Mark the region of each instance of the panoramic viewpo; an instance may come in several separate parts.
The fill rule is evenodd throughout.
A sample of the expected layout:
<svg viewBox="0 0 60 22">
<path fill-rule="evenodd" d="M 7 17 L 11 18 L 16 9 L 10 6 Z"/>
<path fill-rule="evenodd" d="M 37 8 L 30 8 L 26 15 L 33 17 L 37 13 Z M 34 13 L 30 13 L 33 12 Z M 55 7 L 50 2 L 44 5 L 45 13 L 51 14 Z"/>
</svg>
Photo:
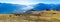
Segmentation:
<svg viewBox="0 0 60 22">
<path fill-rule="evenodd" d="M 0 22 L 60 22 L 60 0 L 0 0 Z"/>
</svg>

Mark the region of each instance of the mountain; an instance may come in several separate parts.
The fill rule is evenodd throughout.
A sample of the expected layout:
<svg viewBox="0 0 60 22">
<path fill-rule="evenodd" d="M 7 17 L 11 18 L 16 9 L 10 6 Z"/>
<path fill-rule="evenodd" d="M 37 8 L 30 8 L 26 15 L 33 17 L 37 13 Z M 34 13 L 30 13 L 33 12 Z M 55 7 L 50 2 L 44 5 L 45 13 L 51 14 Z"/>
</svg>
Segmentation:
<svg viewBox="0 0 60 22">
<path fill-rule="evenodd" d="M 48 9 L 49 10 L 60 10 L 60 4 L 49 4 L 39 3 L 34 6 L 35 8 L 33 9 L 39 11 Z"/>
<path fill-rule="evenodd" d="M 24 5 L 14 4 L 4 3 L 0 3 L 0 14 L 9 14 L 13 12 L 13 11 L 21 8 L 25 6 Z"/>
</svg>

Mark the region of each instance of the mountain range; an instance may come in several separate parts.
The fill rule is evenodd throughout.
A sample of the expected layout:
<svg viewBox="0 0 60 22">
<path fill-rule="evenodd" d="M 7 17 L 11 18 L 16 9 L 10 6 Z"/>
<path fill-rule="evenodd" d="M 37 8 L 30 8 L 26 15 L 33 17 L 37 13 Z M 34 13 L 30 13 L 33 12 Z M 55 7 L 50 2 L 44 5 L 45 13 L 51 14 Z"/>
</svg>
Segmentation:
<svg viewBox="0 0 60 22">
<path fill-rule="evenodd" d="M 0 14 L 6 14 L 17 13 L 22 13 L 28 11 L 32 9 L 36 11 L 48 10 L 46 9 L 51 10 L 60 10 L 60 4 L 48 4 L 40 3 L 30 6 L 29 4 L 27 7 L 27 5 L 15 4 L 4 3 L 0 3 Z"/>
</svg>

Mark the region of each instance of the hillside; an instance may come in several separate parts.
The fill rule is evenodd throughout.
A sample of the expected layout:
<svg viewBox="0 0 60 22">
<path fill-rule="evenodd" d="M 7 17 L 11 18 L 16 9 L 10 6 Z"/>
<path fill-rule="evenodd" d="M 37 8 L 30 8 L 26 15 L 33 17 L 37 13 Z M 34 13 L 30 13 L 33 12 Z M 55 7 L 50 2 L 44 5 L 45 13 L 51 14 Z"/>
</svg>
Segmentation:
<svg viewBox="0 0 60 22">
<path fill-rule="evenodd" d="M 2 15 L 4 14 L 0 14 L 0 22 L 60 22 L 60 11 L 44 11 L 40 12 L 33 11 L 33 13 L 34 13 L 33 15 L 31 12 L 32 15 L 28 14 L 29 15 L 24 15 L 16 16 L 13 14 L 9 15 L 9 14 Z M 36 14 L 37 13 L 39 13 L 40 15 L 41 16 L 35 15 L 34 14 Z M 37 12 L 35 13 L 34 12 L 35 12 Z"/>
</svg>

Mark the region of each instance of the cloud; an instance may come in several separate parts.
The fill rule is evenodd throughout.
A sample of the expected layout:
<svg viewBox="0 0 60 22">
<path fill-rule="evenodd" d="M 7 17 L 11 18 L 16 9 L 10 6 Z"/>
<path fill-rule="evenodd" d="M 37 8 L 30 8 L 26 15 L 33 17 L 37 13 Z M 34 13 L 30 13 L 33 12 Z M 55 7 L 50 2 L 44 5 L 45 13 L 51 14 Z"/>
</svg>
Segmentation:
<svg viewBox="0 0 60 22">
<path fill-rule="evenodd" d="M 19 13 L 17 14 L 22 13 L 23 13 L 30 10 L 34 8 L 35 7 L 33 7 L 29 5 L 27 6 L 24 7 L 24 6 L 20 9 L 16 9 L 14 13 Z"/>
</svg>

